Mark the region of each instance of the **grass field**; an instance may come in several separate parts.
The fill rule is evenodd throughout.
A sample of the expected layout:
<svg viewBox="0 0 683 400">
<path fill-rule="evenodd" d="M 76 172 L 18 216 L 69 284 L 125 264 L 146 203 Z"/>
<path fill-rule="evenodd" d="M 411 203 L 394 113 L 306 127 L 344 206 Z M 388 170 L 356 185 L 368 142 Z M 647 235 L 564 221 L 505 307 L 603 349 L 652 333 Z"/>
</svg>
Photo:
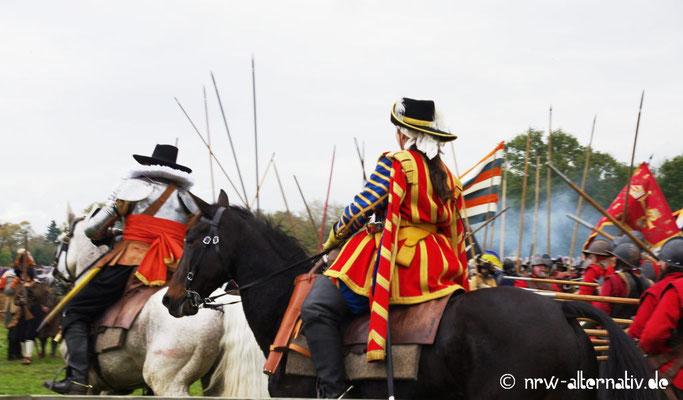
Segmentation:
<svg viewBox="0 0 683 400">
<path fill-rule="evenodd" d="M 32 365 L 26 366 L 21 364 L 21 361 L 7 361 L 7 331 L 0 320 L 0 395 L 18 394 L 55 394 L 42 387 L 43 381 L 53 379 L 54 374 L 65 364 L 57 351 L 57 358 L 53 359 L 48 357 L 42 360 L 37 358 L 37 348 L 33 357 L 33 361 Z M 201 386 L 198 381 L 190 387 L 191 395 L 196 396 L 201 396 Z M 133 394 L 141 395 L 141 391 L 139 390 Z M 49 353 L 50 343 L 48 343 L 47 352 Z M 4 318 L 4 314 L 0 314 Z"/>
</svg>

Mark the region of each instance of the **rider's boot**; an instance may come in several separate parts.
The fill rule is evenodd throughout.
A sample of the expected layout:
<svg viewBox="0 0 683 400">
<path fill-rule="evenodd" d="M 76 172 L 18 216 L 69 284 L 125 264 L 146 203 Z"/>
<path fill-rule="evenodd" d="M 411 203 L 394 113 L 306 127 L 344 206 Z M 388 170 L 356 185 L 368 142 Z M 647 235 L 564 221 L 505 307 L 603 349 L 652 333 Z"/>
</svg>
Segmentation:
<svg viewBox="0 0 683 400">
<path fill-rule="evenodd" d="M 82 395 L 87 393 L 90 387 L 88 384 L 88 324 L 83 321 L 75 321 L 69 326 L 64 335 L 67 344 L 69 355 L 68 359 L 67 378 L 57 382 L 47 381 L 42 384 L 48 389 L 61 394 L 71 394 Z"/>
<path fill-rule="evenodd" d="M 301 312 L 303 323 L 303 328 L 317 373 L 320 386 L 320 398 L 338 398 L 345 393 L 348 387 L 345 382 L 346 377 L 341 346 L 342 342 L 340 325 L 343 318 L 349 312 L 344 298 L 338 288 L 327 278 L 323 276 L 319 276 L 302 306 Z"/>
</svg>

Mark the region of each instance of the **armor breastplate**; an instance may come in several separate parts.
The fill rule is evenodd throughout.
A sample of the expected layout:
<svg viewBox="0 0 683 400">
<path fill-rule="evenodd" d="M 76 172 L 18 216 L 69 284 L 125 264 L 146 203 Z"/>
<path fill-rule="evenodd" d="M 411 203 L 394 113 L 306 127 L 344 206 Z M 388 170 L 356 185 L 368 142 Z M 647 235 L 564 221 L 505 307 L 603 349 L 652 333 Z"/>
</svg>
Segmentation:
<svg viewBox="0 0 683 400">
<path fill-rule="evenodd" d="M 166 219 L 186 224 L 191 214 L 194 204 L 188 205 L 189 194 L 182 189 L 178 188 L 168 199 L 154 216 L 158 218 Z M 131 214 L 141 214 L 158 198 L 159 198 L 166 188 L 168 184 L 158 181 L 152 181 L 151 185 L 151 192 L 143 199 L 136 201 L 130 213 Z"/>
</svg>

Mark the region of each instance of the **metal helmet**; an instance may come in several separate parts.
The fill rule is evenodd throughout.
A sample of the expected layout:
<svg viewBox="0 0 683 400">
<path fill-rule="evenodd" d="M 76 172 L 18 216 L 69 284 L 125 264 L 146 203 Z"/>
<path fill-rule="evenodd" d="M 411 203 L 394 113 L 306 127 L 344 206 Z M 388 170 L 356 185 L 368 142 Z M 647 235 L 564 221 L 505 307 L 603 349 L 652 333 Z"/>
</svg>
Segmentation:
<svg viewBox="0 0 683 400">
<path fill-rule="evenodd" d="M 607 253 L 616 257 L 620 261 L 628 266 L 632 268 L 639 268 L 641 259 L 640 250 L 635 244 L 628 242 L 623 242 L 615 246 L 614 250 L 607 250 Z"/>
<path fill-rule="evenodd" d="M 514 271 L 516 266 L 516 262 L 510 258 L 506 257 L 503 262 L 503 270 L 507 272 Z"/>
<path fill-rule="evenodd" d="M 601 239 L 594 239 L 591 243 L 587 249 L 583 251 L 586 254 L 593 254 L 607 257 L 612 256 L 607 252 L 612 250 L 612 245 L 608 241 Z"/>
<path fill-rule="evenodd" d="M 635 244 L 633 240 L 628 236 L 626 235 L 621 235 L 623 236 L 619 236 L 614 239 L 614 245 L 618 245 L 622 243 L 631 243 Z M 640 241 L 645 242 L 645 238 L 643 234 L 639 231 L 635 230 L 630 231 L 630 232 L 633 236 L 637 237 Z"/>
<path fill-rule="evenodd" d="M 662 247 L 659 256 L 660 260 L 664 261 L 671 266 L 683 268 L 683 237 L 674 237 L 666 242 Z"/>
<path fill-rule="evenodd" d="M 540 265 L 544 265 L 548 267 L 548 268 L 552 268 L 553 266 L 553 262 L 550 257 L 546 254 L 541 255 L 537 254 L 533 256 L 532 255 L 530 266 Z"/>
</svg>

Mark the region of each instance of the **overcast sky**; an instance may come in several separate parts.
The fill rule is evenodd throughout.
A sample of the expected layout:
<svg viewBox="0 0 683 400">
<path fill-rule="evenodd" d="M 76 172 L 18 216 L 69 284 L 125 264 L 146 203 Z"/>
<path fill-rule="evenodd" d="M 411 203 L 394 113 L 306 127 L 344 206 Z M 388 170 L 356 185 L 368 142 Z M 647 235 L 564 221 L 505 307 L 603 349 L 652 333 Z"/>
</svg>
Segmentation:
<svg viewBox="0 0 683 400">
<path fill-rule="evenodd" d="M 273 151 L 291 210 L 304 209 L 291 174 L 297 175 L 308 201 L 324 199 L 334 144 L 337 148 L 331 202 L 348 203 L 361 186 L 361 171 L 352 138 L 364 141 L 368 173 L 380 152 L 397 149 L 388 112 L 393 101 L 402 96 L 435 100 L 452 132 L 460 136 L 454 143 L 461 172 L 470 167 L 500 142 L 532 127 L 547 131 L 549 105 L 553 106 L 553 128 L 568 131 L 586 145 L 594 113 L 598 115 L 594 147 L 628 163 L 641 90 L 646 90 L 636 161 L 644 161 L 654 153 L 653 165 L 682 153 L 683 67 L 683 4 L 679 1 L 269 1 L 47 1 L 7 0 L 0 2 L 0 88 L 1 170 L 0 222 L 29 220 L 40 234 L 51 220 L 64 221 L 67 201 L 78 212 L 94 201 L 104 201 L 134 163 L 131 154 L 151 154 L 155 143 L 179 143 L 179 162 L 194 169 L 196 194 L 210 200 L 209 161 L 204 147 L 172 98 L 179 98 L 201 131 L 206 132 L 201 86 L 207 89 L 210 127 L 214 150 L 235 183 L 239 182 L 209 74 L 214 71 L 249 197 L 255 193 L 251 55 L 255 56 L 260 170 L 262 174 Z M 267 210 L 285 209 L 272 169 L 265 180 L 261 204 Z M 217 171 L 216 185 L 227 189 L 233 203 L 240 202 L 225 178 Z M 444 159 L 452 164 L 450 149 Z"/>
</svg>

